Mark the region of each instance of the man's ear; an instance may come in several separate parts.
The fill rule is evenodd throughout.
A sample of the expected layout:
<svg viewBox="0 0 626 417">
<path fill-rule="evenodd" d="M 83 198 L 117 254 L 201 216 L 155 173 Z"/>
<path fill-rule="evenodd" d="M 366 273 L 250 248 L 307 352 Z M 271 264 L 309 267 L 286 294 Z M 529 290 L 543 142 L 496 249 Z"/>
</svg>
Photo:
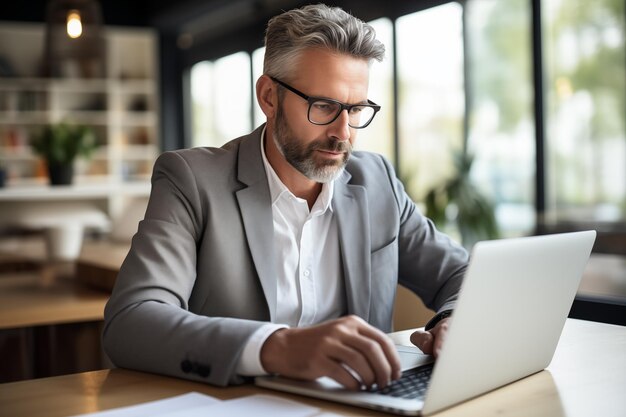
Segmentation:
<svg viewBox="0 0 626 417">
<path fill-rule="evenodd" d="M 256 87 L 256 94 L 259 105 L 268 119 L 273 119 L 275 116 L 278 104 L 277 95 L 277 86 L 267 75 L 263 75 L 257 80 Z"/>
</svg>

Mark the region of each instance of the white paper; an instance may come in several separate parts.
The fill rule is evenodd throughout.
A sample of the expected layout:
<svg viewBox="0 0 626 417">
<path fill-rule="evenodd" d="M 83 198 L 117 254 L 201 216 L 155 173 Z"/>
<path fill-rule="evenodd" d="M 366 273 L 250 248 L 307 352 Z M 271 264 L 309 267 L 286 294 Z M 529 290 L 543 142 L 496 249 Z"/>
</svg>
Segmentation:
<svg viewBox="0 0 626 417">
<path fill-rule="evenodd" d="M 135 405 L 97 412 L 78 415 L 73 417 L 87 416 L 92 417 L 128 417 L 151 416 L 160 416 L 172 412 L 185 411 L 189 409 L 194 409 L 209 406 L 220 402 L 220 400 L 207 395 L 195 392 L 191 392 L 182 395 Z"/>
<path fill-rule="evenodd" d="M 240 417 L 308 417 L 317 416 L 320 410 L 316 408 L 294 401 L 275 396 L 265 395 L 255 395 L 222 401 L 210 396 L 195 392 L 131 406 L 113 409 L 99 412 L 84 414 L 75 417 L 141 417 L 145 416 L 158 417 L 198 417 L 217 416 Z"/>
<path fill-rule="evenodd" d="M 275 396 L 265 395 L 253 395 L 219 402 L 214 404 L 163 414 L 159 414 L 159 417 L 198 417 L 217 416 L 240 417 L 309 417 L 316 416 L 320 409 L 294 401 Z"/>
</svg>

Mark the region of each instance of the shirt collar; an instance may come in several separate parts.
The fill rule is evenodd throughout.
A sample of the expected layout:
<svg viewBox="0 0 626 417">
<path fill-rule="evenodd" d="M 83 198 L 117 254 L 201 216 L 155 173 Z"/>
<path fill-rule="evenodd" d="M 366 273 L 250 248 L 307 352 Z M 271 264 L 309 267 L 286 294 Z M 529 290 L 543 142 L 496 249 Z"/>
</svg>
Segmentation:
<svg viewBox="0 0 626 417">
<path fill-rule="evenodd" d="M 269 187 L 272 204 L 273 206 L 283 195 L 296 197 L 284 184 L 280 179 L 267 159 L 264 146 L 264 141 L 266 134 L 266 126 L 264 126 L 261 135 L 260 145 L 262 158 L 268 180 Z M 322 189 L 316 201 L 313 206 L 311 212 L 320 210 L 322 214 L 329 209 L 333 211 L 331 203 L 334 191 L 334 180 L 327 183 L 322 183 Z"/>
</svg>

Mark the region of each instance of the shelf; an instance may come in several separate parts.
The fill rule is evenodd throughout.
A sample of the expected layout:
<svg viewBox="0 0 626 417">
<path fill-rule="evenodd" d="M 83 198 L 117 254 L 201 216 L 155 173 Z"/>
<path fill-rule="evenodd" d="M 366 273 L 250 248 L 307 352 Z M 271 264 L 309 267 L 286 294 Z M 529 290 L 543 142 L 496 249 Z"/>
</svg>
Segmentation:
<svg viewBox="0 0 626 417">
<path fill-rule="evenodd" d="M 127 160 L 154 160 L 158 155 L 158 150 L 156 146 L 152 145 L 124 145 L 119 147 L 118 151 L 120 152 L 120 159 Z"/>
<path fill-rule="evenodd" d="M 51 111 L 15 111 L 0 111 L 0 125 L 14 125 L 18 124 L 25 125 L 35 125 L 48 124 L 51 116 Z"/>
<path fill-rule="evenodd" d="M 31 160 L 39 157 L 32 152 L 31 148 L 22 146 L 10 147 L 2 146 L 0 149 L 0 160 Z"/>
<path fill-rule="evenodd" d="M 74 200 L 101 198 L 102 199 L 108 198 L 114 195 L 148 196 L 150 192 L 151 186 L 149 182 L 143 181 L 134 181 L 126 183 L 109 183 L 111 182 L 78 184 L 66 186 L 51 186 L 43 184 L 36 184 L 16 186 L 12 186 L 4 188 L 0 188 L 0 201 L 4 202 L 31 201 Z"/>
<path fill-rule="evenodd" d="M 156 90 L 153 79 L 128 79 L 124 80 L 111 78 L 105 79 L 61 78 L 21 78 L 17 77 L 7 78 L 0 78 L 0 92 L 21 92 L 25 91 L 40 92 L 47 92 L 51 90 L 55 90 L 59 92 L 82 93 L 90 93 L 107 92 L 112 90 L 119 90 L 119 93 L 126 94 L 154 94 Z"/>
<path fill-rule="evenodd" d="M 152 165 L 159 153 L 159 125 L 158 56 L 158 35 L 152 30 L 105 27 L 104 34 L 106 42 L 106 78 L 46 78 L 38 76 L 45 46 L 45 24 L 25 24 L 0 25 L 0 39 L 11 39 L 1 53 L 18 77 L 0 77 L 0 161 L 7 169 L 6 187 L 0 190 L 0 201 L 4 202 L 19 199 L 30 201 L 97 199 L 100 207 L 110 216 L 123 215 L 125 198 L 136 195 L 145 197 L 149 194 Z M 31 150 L 31 141 L 44 126 L 57 123 L 77 124 L 92 128 L 99 146 L 89 159 L 79 159 L 75 166 L 75 185 L 70 187 L 49 187 L 44 161 Z M 72 69 L 80 72 L 80 65 Z"/>
<path fill-rule="evenodd" d="M 122 145 L 111 149 L 109 146 L 100 146 L 93 152 L 89 158 L 80 159 L 80 161 L 88 163 L 91 161 L 106 160 L 110 159 L 110 152 L 117 152 L 119 160 L 128 160 L 153 161 L 158 155 L 159 151 L 155 145 Z M 35 154 L 30 147 L 18 146 L 14 147 L 0 146 L 0 160 L 9 161 L 18 161 L 22 160 L 29 161 L 42 159 L 39 155 Z"/>
<path fill-rule="evenodd" d="M 136 80 L 114 80 L 110 81 L 110 88 L 118 89 L 120 94 L 130 94 L 128 95 L 137 94 L 156 94 L 156 89 L 153 80 L 148 80 L 138 79 Z"/>
<path fill-rule="evenodd" d="M 14 92 L 29 91 L 38 91 L 45 92 L 49 90 L 49 79 L 39 78 L 30 78 L 12 77 L 10 78 L 0 78 L 0 91 Z"/>
<path fill-rule="evenodd" d="M 54 112 L 48 111 L 0 111 L 0 125 L 35 125 L 39 126 L 62 121 L 68 123 L 73 123 L 95 125 L 106 126 L 110 125 L 110 117 L 117 117 L 121 124 L 128 126 L 155 126 L 157 118 L 155 114 L 151 112 L 120 112 L 73 110 L 58 110 Z"/>
<path fill-rule="evenodd" d="M 155 114 L 150 112 L 126 112 L 119 115 L 120 119 L 120 123 L 126 126 L 146 126 L 148 127 L 156 125 L 157 118 Z"/>
</svg>

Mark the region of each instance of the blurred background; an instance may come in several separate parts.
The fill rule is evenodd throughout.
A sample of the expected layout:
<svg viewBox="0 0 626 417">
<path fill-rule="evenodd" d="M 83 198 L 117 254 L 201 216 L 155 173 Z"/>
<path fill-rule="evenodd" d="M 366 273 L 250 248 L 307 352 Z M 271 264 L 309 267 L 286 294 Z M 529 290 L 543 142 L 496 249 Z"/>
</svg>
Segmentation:
<svg viewBox="0 0 626 417">
<path fill-rule="evenodd" d="M 108 365 L 98 346 L 103 306 L 148 200 L 152 164 L 161 151 L 196 146 L 218 146 L 253 129 L 265 121 L 254 96 L 254 85 L 262 70 L 264 28 L 270 16 L 311 2 L 288 0 L 125 0 L 38 0 L 3 4 L 0 10 L 0 353 L 16 359 L 0 367 L 0 382 L 92 369 Z M 626 325 L 626 0 L 410 0 L 398 1 L 330 1 L 370 23 L 387 49 L 386 60 L 372 67 L 369 97 L 383 108 L 371 125 L 360 133 L 356 148 L 381 153 L 393 163 L 410 196 L 442 229 L 470 248 L 479 240 L 593 229 L 599 231 L 598 239 L 570 316 Z M 423 325 L 424 318 L 409 307 L 416 299 L 400 288 L 395 329 Z"/>
</svg>

